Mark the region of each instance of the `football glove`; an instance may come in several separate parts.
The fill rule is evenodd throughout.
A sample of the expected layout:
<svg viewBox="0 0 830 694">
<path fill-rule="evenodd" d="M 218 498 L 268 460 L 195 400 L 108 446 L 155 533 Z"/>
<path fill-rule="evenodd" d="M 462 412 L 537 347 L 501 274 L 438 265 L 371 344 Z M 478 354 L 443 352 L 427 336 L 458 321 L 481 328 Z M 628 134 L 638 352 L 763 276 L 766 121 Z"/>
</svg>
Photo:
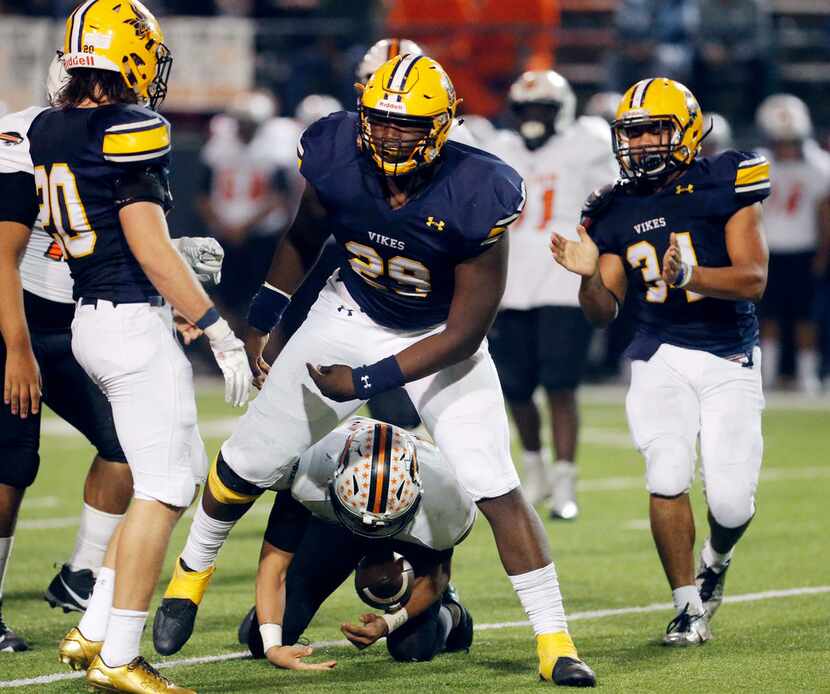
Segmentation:
<svg viewBox="0 0 830 694">
<path fill-rule="evenodd" d="M 225 401 L 236 407 L 240 407 L 247 401 L 253 378 L 243 343 L 233 332 L 226 321 L 222 317 L 203 331 L 208 338 L 217 363 L 223 374 L 225 381 Z"/>
<path fill-rule="evenodd" d="M 222 263 L 224 258 L 224 250 L 216 239 L 209 237 L 183 237 L 172 240 L 175 248 L 188 263 L 201 283 L 211 282 L 215 285 L 220 284 Z"/>
</svg>

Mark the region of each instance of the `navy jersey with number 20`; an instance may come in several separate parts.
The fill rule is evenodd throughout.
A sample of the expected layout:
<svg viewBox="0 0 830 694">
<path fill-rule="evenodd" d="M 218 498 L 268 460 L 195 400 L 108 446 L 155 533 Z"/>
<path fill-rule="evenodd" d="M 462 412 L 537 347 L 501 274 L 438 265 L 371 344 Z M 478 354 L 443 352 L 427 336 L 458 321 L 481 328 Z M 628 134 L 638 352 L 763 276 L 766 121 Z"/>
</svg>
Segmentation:
<svg viewBox="0 0 830 694">
<path fill-rule="evenodd" d="M 448 141 L 444 147 L 439 164 L 428 184 L 402 207 L 393 210 L 385 199 L 375 166 L 357 149 L 358 121 L 355 113 L 339 112 L 313 123 L 300 138 L 300 171 L 315 190 L 327 211 L 332 234 L 347 254 L 339 274 L 358 305 L 375 322 L 394 329 L 420 330 L 446 322 L 454 288 L 454 267 L 498 242 L 509 224 L 517 218 L 524 204 L 524 185 L 520 176 L 500 159 L 475 148 Z"/>
<path fill-rule="evenodd" d="M 669 288 L 661 278 L 662 259 L 669 245 L 671 233 L 676 233 L 684 262 L 709 267 L 724 267 L 732 264 L 727 251 L 724 228 L 730 217 L 740 209 L 765 199 L 770 193 L 769 165 L 766 159 L 753 153 L 727 151 L 716 157 L 697 160 L 677 179 L 657 192 L 639 193 L 633 185 L 617 184 L 609 204 L 592 221 L 589 232 L 602 253 L 619 255 L 626 272 L 629 294 L 633 294 L 636 335 L 626 355 L 635 359 L 648 359 L 661 343 L 706 351 L 725 357 L 750 352 L 758 341 L 758 323 L 753 302 L 724 300 L 703 296 L 694 292 Z"/>
</svg>

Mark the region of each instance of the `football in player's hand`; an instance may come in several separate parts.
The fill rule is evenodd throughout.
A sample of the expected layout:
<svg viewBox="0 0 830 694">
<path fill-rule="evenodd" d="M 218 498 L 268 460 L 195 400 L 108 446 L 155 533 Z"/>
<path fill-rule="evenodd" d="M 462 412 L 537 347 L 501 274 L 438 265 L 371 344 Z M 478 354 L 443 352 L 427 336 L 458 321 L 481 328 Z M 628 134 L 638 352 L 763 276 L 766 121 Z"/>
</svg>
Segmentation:
<svg viewBox="0 0 830 694">
<path fill-rule="evenodd" d="M 412 566 L 403 556 L 389 552 L 384 554 L 366 555 L 361 559 L 355 572 L 355 589 L 362 601 L 373 608 L 388 611 L 394 611 L 405 605 L 411 596 L 415 578 Z"/>
</svg>

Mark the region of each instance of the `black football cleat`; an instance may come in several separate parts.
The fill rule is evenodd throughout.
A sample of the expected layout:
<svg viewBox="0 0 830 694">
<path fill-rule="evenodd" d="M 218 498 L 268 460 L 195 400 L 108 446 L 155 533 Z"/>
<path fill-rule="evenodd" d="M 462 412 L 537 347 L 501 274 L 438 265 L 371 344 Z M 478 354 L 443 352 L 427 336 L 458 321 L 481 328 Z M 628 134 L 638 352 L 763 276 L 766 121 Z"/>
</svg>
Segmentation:
<svg viewBox="0 0 830 694">
<path fill-rule="evenodd" d="M 473 631 L 474 621 L 472 616 L 465 606 L 460 602 L 458 594 L 452 583 L 450 583 L 441 598 L 442 605 L 455 605 L 460 613 L 458 624 L 451 629 L 447 637 L 444 651 L 449 653 L 460 651 L 469 651 L 473 641 Z"/>
<path fill-rule="evenodd" d="M 21 652 L 29 650 L 29 647 L 25 640 L 19 636 L 13 631 L 7 627 L 2 618 L 2 614 L 0 612 L 0 652 Z M 2 602 L 0 602 L 0 607 L 2 606 Z"/>
<path fill-rule="evenodd" d="M 557 660 L 553 668 L 552 674 L 554 683 L 559 686 L 582 687 L 596 687 L 596 678 L 594 673 L 590 667 L 580 660 L 564 656 L 560 656 Z"/>
<path fill-rule="evenodd" d="M 261 659 L 265 657 L 264 649 L 261 635 L 259 629 L 258 619 L 256 613 L 256 608 L 254 605 L 243 619 L 238 629 L 238 639 L 240 644 L 248 647 L 254 659 Z"/>
<path fill-rule="evenodd" d="M 155 615 L 153 627 L 153 641 L 155 649 L 159 654 L 166 656 L 177 653 L 185 644 L 193 633 L 198 607 L 195 603 L 186 598 L 164 598 Z"/>
<path fill-rule="evenodd" d="M 64 564 L 59 572 L 52 580 L 44 594 L 44 598 L 52 608 L 59 607 L 66 613 L 73 611 L 82 613 L 86 610 L 95 584 L 95 578 L 93 572 L 88 569 L 83 569 L 73 572 L 68 564 Z"/>
</svg>

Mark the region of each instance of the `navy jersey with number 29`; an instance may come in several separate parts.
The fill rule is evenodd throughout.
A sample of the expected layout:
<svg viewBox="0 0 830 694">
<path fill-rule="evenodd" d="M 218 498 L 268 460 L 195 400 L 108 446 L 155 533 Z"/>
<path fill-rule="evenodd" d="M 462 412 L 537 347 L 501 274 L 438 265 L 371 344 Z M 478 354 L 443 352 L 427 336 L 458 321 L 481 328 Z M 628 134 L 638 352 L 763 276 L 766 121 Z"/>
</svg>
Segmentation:
<svg viewBox="0 0 830 694">
<path fill-rule="evenodd" d="M 454 267 L 498 242 L 509 224 L 517 218 L 524 204 L 524 185 L 520 176 L 500 159 L 475 148 L 448 141 L 444 147 L 439 164 L 428 184 L 402 207 L 393 210 L 386 200 L 375 167 L 357 148 L 358 121 L 355 113 L 339 112 L 313 123 L 300 138 L 300 171 L 316 191 L 327 212 L 334 238 L 347 252 L 339 274 L 358 305 L 375 322 L 394 329 L 420 330 L 446 322 L 454 288 Z"/>
<path fill-rule="evenodd" d="M 769 165 L 766 159 L 753 153 L 727 151 L 714 158 L 698 160 L 677 179 L 657 192 L 640 193 L 631 185 L 617 184 L 610 202 L 592 222 L 589 232 L 602 253 L 619 255 L 626 272 L 629 294 L 633 294 L 636 335 L 626 354 L 635 359 L 648 359 L 661 343 L 706 351 L 724 357 L 750 352 L 758 341 L 758 323 L 753 302 L 724 300 L 703 296 L 694 292 L 669 288 L 661 278 L 662 259 L 669 245 L 671 233 L 675 232 L 684 262 L 709 267 L 724 267 L 730 265 L 724 230 L 729 218 L 740 209 L 765 199 L 770 193 Z"/>
</svg>

